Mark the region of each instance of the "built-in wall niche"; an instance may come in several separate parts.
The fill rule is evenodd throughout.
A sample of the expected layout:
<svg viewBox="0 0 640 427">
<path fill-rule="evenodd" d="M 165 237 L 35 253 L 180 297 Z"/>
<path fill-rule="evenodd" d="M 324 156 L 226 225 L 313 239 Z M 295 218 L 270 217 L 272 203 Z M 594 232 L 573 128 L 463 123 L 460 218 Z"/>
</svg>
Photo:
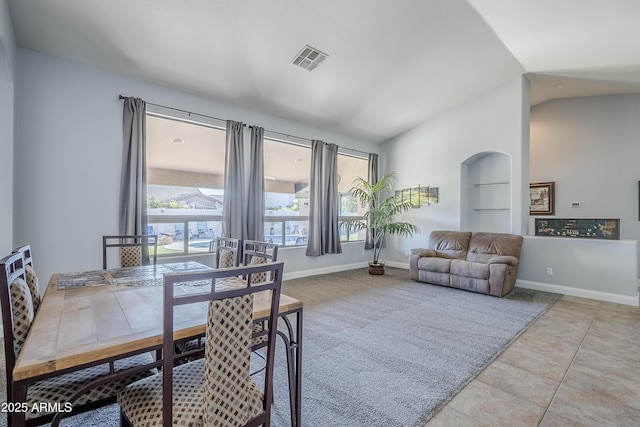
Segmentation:
<svg viewBox="0 0 640 427">
<path fill-rule="evenodd" d="M 511 158 L 507 154 L 491 152 L 489 153 L 480 153 L 467 159 L 462 165 L 461 184 L 463 191 L 461 198 L 461 225 L 462 229 L 473 231 L 506 232 L 511 232 Z"/>
</svg>

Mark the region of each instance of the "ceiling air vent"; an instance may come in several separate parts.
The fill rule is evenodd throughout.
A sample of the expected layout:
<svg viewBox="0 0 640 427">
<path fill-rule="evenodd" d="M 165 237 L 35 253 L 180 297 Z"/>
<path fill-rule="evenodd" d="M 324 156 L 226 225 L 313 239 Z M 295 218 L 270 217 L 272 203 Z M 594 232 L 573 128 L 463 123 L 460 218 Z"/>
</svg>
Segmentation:
<svg viewBox="0 0 640 427">
<path fill-rule="evenodd" d="M 318 64 L 326 59 L 328 55 L 310 46 L 306 45 L 293 59 L 291 62 L 295 65 L 304 69 L 308 71 L 311 71 L 316 68 Z"/>
</svg>

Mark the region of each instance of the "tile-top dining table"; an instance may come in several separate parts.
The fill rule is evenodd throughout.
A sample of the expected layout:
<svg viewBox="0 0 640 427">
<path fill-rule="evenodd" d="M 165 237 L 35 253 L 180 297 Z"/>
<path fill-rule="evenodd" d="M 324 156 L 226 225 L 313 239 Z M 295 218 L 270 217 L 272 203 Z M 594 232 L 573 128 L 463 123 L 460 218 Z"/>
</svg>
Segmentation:
<svg viewBox="0 0 640 427">
<path fill-rule="evenodd" d="M 162 343 L 164 273 L 172 272 L 195 271 L 211 268 L 196 262 L 180 262 L 136 267 L 53 275 L 13 372 L 15 396 L 23 395 L 28 384 L 41 379 L 51 377 L 74 370 L 97 365 L 133 354 L 161 349 Z M 300 426 L 301 379 L 302 302 L 282 294 L 280 298 L 279 317 L 286 328 L 279 328 L 278 335 L 284 339 L 286 346 L 289 378 L 292 425 Z M 207 304 L 191 304 L 187 310 L 175 311 L 174 340 L 202 336 L 205 332 Z M 254 299 L 254 322 L 267 317 L 269 313 L 269 297 L 258 292 Z M 198 283 L 175 287 L 175 293 L 201 292 Z M 12 417 L 13 425 L 22 425 L 24 414 L 14 413 Z"/>
</svg>

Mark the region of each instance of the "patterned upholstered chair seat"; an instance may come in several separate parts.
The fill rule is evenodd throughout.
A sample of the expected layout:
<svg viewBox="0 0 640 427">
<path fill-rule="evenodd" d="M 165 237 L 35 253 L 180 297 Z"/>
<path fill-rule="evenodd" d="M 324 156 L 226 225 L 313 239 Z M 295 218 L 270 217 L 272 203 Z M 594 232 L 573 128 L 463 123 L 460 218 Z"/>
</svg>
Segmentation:
<svg viewBox="0 0 640 427">
<path fill-rule="evenodd" d="M 51 403 L 59 403 L 61 407 L 81 388 L 90 382 L 109 373 L 109 364 L 104 364 L 44 380 L 34 383 L 28 387 L 27 396 L 27 401 L 29 408 L 34 403 L 46 402 Z M 127 385 L 135 381 L 148 377 L 154 372 L 145 371 L 130 375 L 122 379 L 106 383 L 82 395 L 74 402 L 74 406 L 95 402 L 114 397 Z M 154 362 L 149 352 L 114 362 L 114 368 L 116 372 Z M 25 413 L 27 420 L 45 415 L 51 412 L 29 412 Z"/>
<path fill-rule="evenodd" d="M 174 407 L 173 411 L 174 420 L 179 420 L 177 424 L 181 426 L 196 427 L 204 426 L 204 383 L 205 359 L 198 360 L 176 367 L 173 372 L 174 384 Z M 128 386 L 119 396 L 119 402 L 122 410 L 127 416 L 133 425 L 162 426 L 162 375 L 155 375 Z M 260 413 L 262 409 L 262 393 L 252 380 L 249 384 L 249 391 L 254 397 L 248 401 L 253 402 L 252 413 Z"/>
</svg>

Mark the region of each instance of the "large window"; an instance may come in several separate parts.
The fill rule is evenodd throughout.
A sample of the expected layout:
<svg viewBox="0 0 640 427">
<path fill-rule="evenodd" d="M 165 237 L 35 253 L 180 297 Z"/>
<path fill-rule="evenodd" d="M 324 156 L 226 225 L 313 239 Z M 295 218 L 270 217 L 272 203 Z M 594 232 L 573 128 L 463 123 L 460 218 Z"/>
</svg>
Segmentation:
<svg viewBox="0 0 640 427">
<path fill-rule="evenodd" d="M 360 205 L 350 192 L 356 177 L 367 179 L 368 175 L 368 160 L 360 157 L 338 154 L 338 171 L 339 179 L 338 188 L 340 200 L 339 207 L 339 218 L 352 217 L 362 217 L 367 207 Z M 349 241 L 364 240 L 366 235 L 365 231 L 348 230 L 342 227 L 340 230 L 341 241 Z"/>
<path fill-rule="evenodd" d="M 265 194 L 265 240 L 284 246 L 306 245 L 309 226 L 309 184 L 311 151 L 309 146 L 298 145 L 265 138 L 264 144 Z M 361 216 L 364 210 L 351 195 L 349 191 L 353 185 L 353 181 L 356 176 L 367 178 L 368 160 L 360 157 L 338 154 L 338 163 L 340 209 L 339 216 Z M 341 229 L 341 241 L 364 240 L 364 232 L 350 231 Z"/>
<path fill-rule="evenodd" d="M 265 202 L 265 240 L 282 246 L 306 245 L 309 226 L 309 185 L 311 150 L 308 146 L 304 146 L 281 142 L 265 138 L 264 143 Z"/>
<path fill-rule="evenodd" d="M 146 144 L 147 151 L 148 197 L 147 205 L 149 228 L 148 232 L 159 235 L 158 256 L 191 254 L 214 251 L 213 243 L 222 233 L 222 214 L 224 191 L 225 130 L 214 126 L 152 114 L 148 114 Z M 265 200 L 265 231 L 264 240 L 283 246 L 306 245 L 309 226 L 309 184 L 311 151 L 309 146 L 292 144 L 265 138 L 264 144 Z M 364 208 L 348 193 L 356 176 L 367 178 L 367 159 L 343 154 L 338 154 L 338 163 L 340 206 L 339 217 L 361 217 Z M 342 241 L 364 240 L 364 233 L 341 228 L 340 232 Z"/>
<path fill-rule="evenodd" d="M 206 125 L 147 114 L 146 154 L 147 164 L 149 233 L 157 234 L 159 238 L 158 255 L 180 255 L 212 251 L 211 242 L 222 233 L 222 213 L 224 178 L 225 140 L 225 130 Z"/>
</svg>

